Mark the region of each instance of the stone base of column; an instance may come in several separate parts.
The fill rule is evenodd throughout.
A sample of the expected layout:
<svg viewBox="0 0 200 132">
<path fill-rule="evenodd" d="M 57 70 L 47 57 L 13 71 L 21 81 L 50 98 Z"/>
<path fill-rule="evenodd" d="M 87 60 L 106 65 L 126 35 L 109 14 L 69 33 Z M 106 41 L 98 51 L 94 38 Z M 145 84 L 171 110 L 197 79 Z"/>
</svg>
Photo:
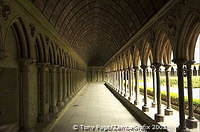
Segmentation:
<svg viewBox="0 0 200 132">
<path fill-rule="evenodd" d="M 173 110 L 171 108 L 167 108 L 163 111 L 165 111 L 165 115 L 173 115 Z"/>
<path fill-rule="evenodd" d="M 195 119 L 186 119 L 186 126 L 191 129 L 196 128 L 197 128 L 198 124 L 198 121 Z"/>
<path fill-rule="evenodd" d="M 176 128 L 176 132 L 190 132 L 190 130 L 185 127 L 186 128 L 181 128 L 180 126 Z"/>
<path fill-rule="evenodd" d="M 51 119 L 50 118 L 48 114 L 44 115 L 40 115 L 38 118 L 39 122 L 47 122 Z"/>
<path fill-rule="evenodd" d="M 139 103 L 136 99 L 134 102 L 134 105 L 138 105 Z"/>
<path fill-rule="evenodd" d="M 65 103 L 63 104 L 67 104 L 69 102 L 69 98 L 65 98 L 63 102 Z"/>
<path fill-rule="evenodd" d="M 25 127 L 21 128 L 17 131 L 22 132 L 35 132 L 37 130 L 34 128 L 23 128 Z"/>
<path fill-rule="evenodd" d="M 55 106 L 50 106 L 50 112 L 56 114 L 54 113 L 58 113 L 58 108 Z"/>
<path fill-rule="evenodd" d="M 57 103 L 58 108 L 59 107 L 63 107 L 64 106 L 64 102 L 60 101 Z"/>
<path fill-rule="evenodd" d="M 142 111 L 145 112 L 149 112 L 149 108 L 146 106 L 142 106 Z"/>
<path fill-rule="evenodd" d="M 154 109 L 156 105 L 155 101 L 154 103 L 153 101 L 151 106 L 152 106 Z"/>
<path fill-rule="evenodd" d="M 164 116 L 161 114 L 155 114 L 155 120 L 158 122 L 164 122 Z"/>
</svg>

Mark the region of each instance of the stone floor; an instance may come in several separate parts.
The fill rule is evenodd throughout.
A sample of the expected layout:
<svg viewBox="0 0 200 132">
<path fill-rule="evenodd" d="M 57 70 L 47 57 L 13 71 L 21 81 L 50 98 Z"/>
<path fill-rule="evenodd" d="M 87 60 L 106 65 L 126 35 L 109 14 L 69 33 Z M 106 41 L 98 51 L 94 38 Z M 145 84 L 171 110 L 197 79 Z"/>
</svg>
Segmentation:
<svg viewBox="0 0 200 132">
<path fill-rule="evenodd" d="M 127 127 L 125 126 L 133 127 L 134 131 L 141 128 L 141 126 L 136 120 L 126 109 L 102 83 L 90 83 L 81 90 L 71 102 L 66 110 L 63 114 L 61 118 L 59 119 L 52 125 L 51 132 L 73 132 L 73 126 L 74 128 L 78 127 L 75 125 L 78 125 L 79 129 L 80 132 L 82 127 L 83 128 L 84 128 L 86 132 L 87 126 L 96 126 L 96 131 L 103 131 L 103 129 L 107 129 L 109 125 L 110 126 L 118 125 L 118 129 L 120 126 Z M 121 130 L 121 132 L 125 132 L 125 130 Z M 90 128 L 90 131 L 93 131 L 92 128 Z M 112 130 L 116 132 L 115 128 Z"/>
</svg>

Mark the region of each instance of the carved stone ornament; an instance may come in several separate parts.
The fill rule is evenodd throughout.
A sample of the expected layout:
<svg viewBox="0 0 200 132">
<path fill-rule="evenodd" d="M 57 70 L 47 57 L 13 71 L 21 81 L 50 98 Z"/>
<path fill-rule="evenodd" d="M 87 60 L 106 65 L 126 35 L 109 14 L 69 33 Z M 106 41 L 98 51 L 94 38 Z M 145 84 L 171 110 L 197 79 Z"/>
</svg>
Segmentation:
<svg viewBox="0 0 200 132">
<path fill-rule="evenodd" d="M 3 20 L 7 20 L 9 15 L 11 14 L 11 10 L 9 5 L 7 3 L 6 4 L 4 0 L 0 0 L 0 15 L 5 19 Z"/>
<path fill-rule="evenodd" d="M 32 37 L 35 35 L 36 29 L 34 25 L 32 24 L 28 25 L 30 26 L 30 29 Z"/>
</svg>

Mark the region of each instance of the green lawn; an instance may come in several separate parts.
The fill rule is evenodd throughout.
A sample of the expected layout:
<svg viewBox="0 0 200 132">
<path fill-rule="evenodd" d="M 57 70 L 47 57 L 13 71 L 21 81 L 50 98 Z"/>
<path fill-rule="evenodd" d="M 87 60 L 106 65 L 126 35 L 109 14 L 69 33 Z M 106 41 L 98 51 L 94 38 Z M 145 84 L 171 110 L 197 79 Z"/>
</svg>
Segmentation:
<svg viewBox="0 0 200 132">
<path fill-rule="evenodd" d="M 193 88 L 200 88 L 200 77 L 198 76 L 193 76 L 192 78 L 192 82 Z M 176 77 L 170 77 L 170 87 L 176 87 L 177 89 L 178 85 L 178 78 Z M 165 85 L 166 83 L 166 78 L 165 77 L 161 77 L 160 81 L 161 85 Z M 187 85 L 187 79 L 185 76 L 184 81 L 184 86 L 186 89 Z"/>
<path fill-rule="evenodd" d="M 200 88 L 200 77 L 198 76 L 193 76 L 192 78 L 192 82 L 193 88 Z M 178 86 L 178 78 L 176 77 L 170 77 L 170 87 L 175 88 L 179 87 Z M 160 80 L 161 85 L 165 86 L 166 84 L 166 78 L 165 77 L 161 77 Z M 187 79 L 188 78 L 184 77 L 184 87 L 187 88 Z M 147 78 L 147 82 L 151 82 L 153 80 L 151 78 Z M 139 80 L 139 82 L 143 82 L 143 80 Z"/>
</svg>

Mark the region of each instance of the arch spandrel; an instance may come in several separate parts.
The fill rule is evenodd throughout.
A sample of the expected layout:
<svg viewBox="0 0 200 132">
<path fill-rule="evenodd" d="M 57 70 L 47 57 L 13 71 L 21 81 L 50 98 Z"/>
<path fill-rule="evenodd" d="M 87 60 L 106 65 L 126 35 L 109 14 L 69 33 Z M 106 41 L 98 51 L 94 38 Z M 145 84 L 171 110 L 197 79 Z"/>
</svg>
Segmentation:
<svg viewBox="0 0 200 132">
<path fill-rule="evenodd" d="M 141 59 L 140 57 L 141 61 L 141 64 L 147 66 L 147 63 L 149 56 L 152 52 L 152 48 L 148 41 L 145 39 L 144 40 L 140 42 L 142 42 L 142 47 L 140 47 L 140 53 Z"/>
<path fill-rule="evenodd" d="M 194 58 L 194 53 L 196 42 L 197 39 L 200 32 L 200 13 L 196 12 L 189 12 L 184 19 L 183 27 L 181 31 L 181 33 L 176 50 L 177 54 L 176 52 L 177 57 L 175 58 L 181 58 L 189 60 L 193 60 Z"/>
</svg>

